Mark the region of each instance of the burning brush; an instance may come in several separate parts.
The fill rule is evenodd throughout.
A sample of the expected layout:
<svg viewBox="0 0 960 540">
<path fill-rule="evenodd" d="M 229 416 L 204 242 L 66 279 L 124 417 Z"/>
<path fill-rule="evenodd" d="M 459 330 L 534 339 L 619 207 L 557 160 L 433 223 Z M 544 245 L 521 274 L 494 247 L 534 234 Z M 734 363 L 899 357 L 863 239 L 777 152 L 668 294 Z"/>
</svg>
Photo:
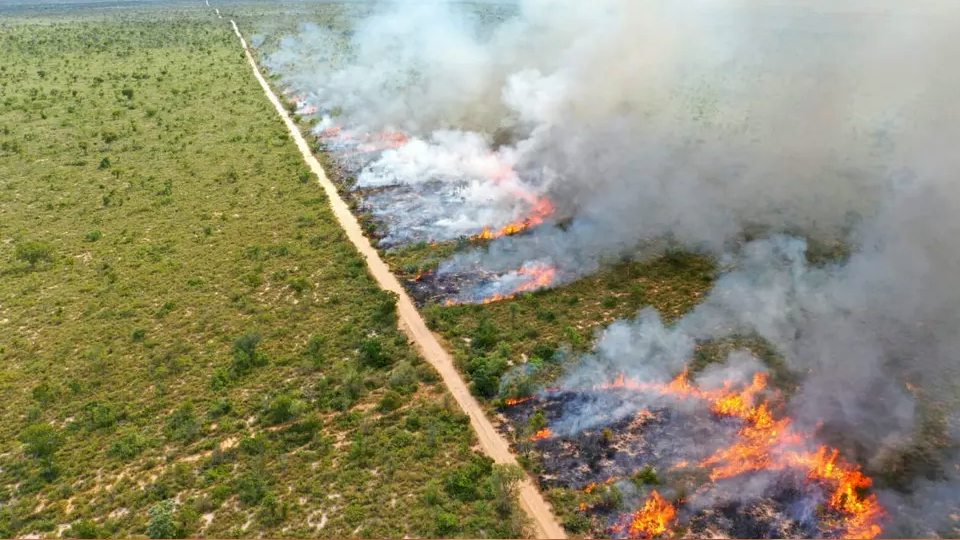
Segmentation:
<svg viewBox="0 0 960 540">
<path fill-rule="evenodd" d="M 771 404 L 779 400 L 779 393 L 768 388 L 768 373 L 756 373 L 750 383 L 742 386 L 726 379 L 720 387 L 706 388 L 692 381 L 686 370 L 668 383 L 647 382 L 620 375 L 616 380 L 584 389 L 544 393 L 537 396 L 508 400 L 506 414 L 519 423 L 537 407 L 565 427 L 561 421 L 567 408 L 576 406 L 589 396 L 610 400 L 611 407 L 622 403 L 636 393 L 672 403 L 696 402 L 710 414 L 701 421 L 695 416 L 684 421 L 688 428 L 713 430 L 710 439 L 728 426 L 736 426 L 731 443 L 688 461 L 684 455 L 673 455 L 654 448 L 653 436 L 662 443 L 678 436 L 670 431 L 675 413 L 671 409 L 647 410 L 613 423 L 598 436 L 585 432 L 569 435 L 544 428 L 529 439 L 543 451 L 547 475 L 563 475 L 565 470 L 583 470 L 569 462 L 571 444 L 581 446 L 580 455 L 598 455 L 589 448 L 596 444 L 607 447 L 606 455 L 585 470 L 629 472 L 630 468 L 649 470 L 654 466 L 666 471 L 693 470 L 703 471 L 701 484 L 676 506 L 653 490 L 634 514 L 608 515 L 607 533 L 617 537 L 652 538 L 673 532 L 682 520 L 695 528 L 715 529 L 719 515 L 709 509 L 719 500 L 740 499 L 743 494 L 724 494 L 724 482 L 759 474 L 772 479 L 765 497 L 787 514 L 794 508 L 806 506 L 798 501 L 818 500 L 820 510 L 806 516 L 780 519 L 779 524 L 767 524 L 761 518 L 746 529 L 736 529 L 735 536 L 821 535 L 848 538 L 876 538 L 882 531 L 880 521 L 885 514 L 876 497 L 868 492 L 873 482 L 858 467 L 843 460 L 837 450 L 823 445 L 813 450 L 807 446 L 814 434 L 797 430 L 789 417 L 775 415 Z M 588 495 L 602 485 L 600 479 L 589 482 L 582 491 Z M 727 506 L 737 519 L 747 519 L 742 506 Z M 567 456 L 566 461 L 553 461 L 552 454 Z M 586 504 L 580 505 L 581 512 L 592 511 Z M 613 475 L 603 483 L 615 483 Z M 715 428 L 701 422 L 714 423 Z M 550 470 L 555 462 L 557 470 Z"/>
<path fill-rule="evenodd" d="M 552 266 L 542 263 L 532 263 L 517 270 L 502 275 L 495 280 L 478 287 L 470 297 L 458 300 L 450 299 L 445 302 L 446 306 L 471 303 L 487 304 L 515 297 L 516 295 L 549 287 L 554 284 L 557 277 L 557 270 Z"/>
</svg>

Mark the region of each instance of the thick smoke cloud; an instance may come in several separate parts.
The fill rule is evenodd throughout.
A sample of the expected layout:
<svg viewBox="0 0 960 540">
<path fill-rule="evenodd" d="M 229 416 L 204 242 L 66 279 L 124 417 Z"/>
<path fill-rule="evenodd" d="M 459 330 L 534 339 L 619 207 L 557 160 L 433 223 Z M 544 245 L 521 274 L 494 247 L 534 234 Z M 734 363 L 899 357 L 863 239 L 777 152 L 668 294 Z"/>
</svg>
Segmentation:
<svg viewBox="0 0 960 540">
<path fill-rule="evenodd" d="M 421 171 L 442 169 L 444 177 L 485 174 L 478 160 L 450 161 L 448 153 L 464 140 L 509 143 L 500 150 L 522 180 L 550 198 L 570 223 L 492 242 L 488 249 L 463 254 L 441 267 L 449 272 L 471 264 L 504 271 L 534 261 L 555 265 L 566 280 L 590 273 L 611 258 L 650 256 L 670 243 L 729 258 L 733 265 L 700 307 L 673 326 L 664 326 L 652 311 L 610 327 L 568 381 L 569 386 L 607 381 L 618 372 L 665 381 L 688 360 L 697 341 L 754 332 L 773 344 L 802 382 L 789 407 L 798 424 L 812 429 L 824 421 L 866 462 L 880 462 L 911 444 L 924 404 L 939 404 L 950 423 L 960 390 L 960 182 L 960 156 L 954 147 L 960 138 L 960 79 L 952 65 L 960 50 L 960 4 L 953 2 L 832 1 L 761 2 L 730 0 L 523 0 L 512 17 L 490 28 L 443 2 L 393 4 L 358 27 L 347 55 L 338 49 L 346 38 L 319 27 L 305 27 L 300 35 L 283 41 L 268 65 L 342 122 L 372 130 L 403 130 L 421 139 L 417 146 L 388 152 L 368 172 L 364 182 L 416 183 Z M 929 534 L 943 516 L 921 511 L 928 495 L 955 509 L 958 485 L 948 476 L 918 487 L 913 496 L 887 494 L 885 500 L 901 520 L 914 515 L 920 534 Z M 809 266 L 801 237 L 842 239 L 854 249 L 849 259 L 822 267 Z M 768 238 L 743 244 L 746 230 L 762 231 Z M 589 407 L 584 407 L 569 429 L 589 423 Z"/>
</svg>

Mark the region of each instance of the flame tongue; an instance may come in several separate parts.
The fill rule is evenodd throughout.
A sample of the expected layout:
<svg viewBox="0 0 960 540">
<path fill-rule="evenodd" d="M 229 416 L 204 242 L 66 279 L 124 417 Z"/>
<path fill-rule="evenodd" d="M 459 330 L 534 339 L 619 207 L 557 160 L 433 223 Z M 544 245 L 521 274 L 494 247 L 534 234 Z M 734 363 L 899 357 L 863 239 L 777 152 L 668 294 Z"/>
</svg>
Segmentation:
<svg viewBox="0 0 960 540">
<path fill-rule="evenodd" d="M 516 276 L 521 276 L 524 278 L 521 283 L 514 285 L 508 290 L 504 292 L 496 292 L 478 303 L 488 304 L 512 298 L 521 293 L 534 291 L 551 286 L 555 280 L 557 275 L 557 269 L 544 263 L 537 263 L 528 265 L 510 273 Z M 451 299 L 446 301 L 445 305 L 450 306 L 465 303 L 469 303 Z"/>
<path fill-rule="evenodd" d="M 545 428 L 540 430 L 533 435 L 530 440 L 532 441 L 536 441 L 552 437 L 552 432 L 549 428 Z"/>
<path fill-rule="evenodd" d="M 653 491 L 643 507 L 631 517 L 628 533 L 631 538 L 652 538 L 663 534 L 676 520 L 677 511 L 674 506 L 665 500 L 657 491 Z"/>
</svg>

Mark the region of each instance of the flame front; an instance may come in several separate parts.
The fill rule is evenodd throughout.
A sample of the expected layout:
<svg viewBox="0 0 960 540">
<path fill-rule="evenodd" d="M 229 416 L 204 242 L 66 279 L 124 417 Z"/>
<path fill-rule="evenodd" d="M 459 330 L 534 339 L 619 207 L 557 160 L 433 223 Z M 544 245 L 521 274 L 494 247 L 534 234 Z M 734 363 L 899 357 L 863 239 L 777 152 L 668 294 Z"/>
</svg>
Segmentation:
<svg viewBox="0 0 960 540">
<path fill-rule="evenodd" d="M 652 538 L 663 534 L 676 520 L 677 513 L 676 508 L 662 497 L 657 491 L 653 491 L 643 507 L 631 517 L 628 531 L 630 538 Z"/>
<path fill-rule="evenodd" d="M 507 166 L 500 169 L 492 176 L 492 180 L 498 185 L 504 187 L 513 195 L 529 204 L 531 208 L 529 215 L 522 219 L 504 226 L 498 229 L 493 229 L 488 226 L 484 227 L 481 233 L 472 238 L 486 240 L 517 234 L 522 231 L 541 224 L 556 211 L 556 207 L 550 200 L 535 193 L 525 186 L 514 181 L 515 176 L 512 166 Z M 490 158 L 494 158 L 492 153 Z"/>
<path fill-rule="evenodd" d="M 532 441 L 536 441 L 552 437 L 552 431 L 548 428 L 544 428 L 535 433 L 530 439 Z"/>
<path fill-rule="evenodd" d="M 534 399 L 534 396 L 527 396 L 529 397 L 517 398 L 509 398 L 504 401 L 505 404 L 509 406 L 514 406 Z"/>
<path fill-rule="evenodd" d="M 556 268 L 542 263 L 522 267 L 514 272 L 519 275 L 530 276 L 526 280 L 513 288 L 507 292 L 497 292 L 478 303 L 484 304 L 488 304 L 512 298 L 521 293 L 534 291 L 548 287 L 553 283 L 556 278 L 557 272 Z M 446 306 L 458 305 L 466 302 L 450 299 L 445 302 Z"/>
<path fill-rule="evenodd" d="M 805 442 L 812 439 L 812 434 L 799 432 L 793 428 L 790 418 L 776 418 L 766 402 L 757 403 L 759 395 L 767 389 L 768 373 L 757 373 L 750 385 L 739 391 L 734 390 L 733 381 L 724 381 L 722 388 L 711 390 L 692 385 L 686 370 L 669 383 L 649 383 L 627 378 L 622 374 L 612 383 L 597 385 L 595 389 L 627 389 L 653 392 L 680 398 L 692 398 L 704 400 L 715 415 L 740 419 L 745 423 L 738 433 L 738 440 L 730 446 L 719 450 L 699 463 L 700 467 L 709 468 L 711 481 L 717 481 L 753 471 L 795 469 L 805 471 L 807 479 L 831 486 L 832 491 L 827 502 L 829 508 L 845 516 L 843 527 L 843 538 L 875 538 L 883 531 L 878 522 L 884 513 L 875 496 L 864 493 L 872 484 L 872 480 L 861 472 L 860 467 L 846 462 L 839 456 L 838 450 L 823 446 L 814 451 L 805 449 Z M 648 517 L 653 510 L 661 507 L 661 500 L 657 494 L 636 516 L 645 527 L 652 523 Z M 656 529 L 640 528 L 639 532 L 645 534 Z M 635 531 L 631 524 L 631 537 Z"/>
</svg>

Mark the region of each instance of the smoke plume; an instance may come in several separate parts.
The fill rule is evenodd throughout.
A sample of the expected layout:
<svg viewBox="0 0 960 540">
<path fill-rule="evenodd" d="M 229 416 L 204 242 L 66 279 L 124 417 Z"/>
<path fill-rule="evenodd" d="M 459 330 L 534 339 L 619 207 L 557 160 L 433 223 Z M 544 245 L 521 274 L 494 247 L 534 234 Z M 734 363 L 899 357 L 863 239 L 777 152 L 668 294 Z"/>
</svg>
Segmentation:
<svg viewBox="0 0 960 540">
<path fill-rule="evenodd" d="M 472 182 L 460 221 L 429 197 L 422 209 L 430 224 L 454 237 L 493 219 L 510 220 L 522 212 L 510 190 L 486 181 L 493 169 L 508 165 L 517 185 L 553 201 L 564 227 L 541 226 L 523 235 L 496 239 L 487 248 L 460 254 L 440 268 L 447 272 L 474 265 L 505 272 L 533 262 L 555 266 L 561 279 L 576 279 L 614 258 L 652 256 L 671 243 L 733 261 L 704 303 L 674 325 L 664 326 L 655 312 L 645 310 L 636 320 L 614 322 L 567 380 L 569 386 L 603 382 L 616 373 L 667 381 L 690 358 L 697 342 L 748 333 L 770 342 L 801 381 L 788 407 L 799 425 L 839 433 L 861 461 L 877 464 L 913 444 L 922 410 L 935 403 L 950 425 L 958 394 L 960 291 L 960 154 L 953 148 L 960 136 L 960 78 L 951 67 L 960 50 L 960 3 L 935 0 L 904 2 L 859 0 L 768 2 L 733 0 L 521 0 L 508 16 L 491 21 L 448 2 L 390 3 L 360 23 L 350 37 L 314 25 L 283 41 L 267 63 L 292 89 L 310 94 L 322 113 L 321 129 L 340 123 L 371 131 L 401 130 L 415 138 L 409 145 L 386 152 L 358 177 L 364 186 L 438 184 L 442 193 L 458 182 Z M 944 516 L 922 511 L 927 496 L 956 509 L 957 485 L 949 472 L 916 483 L 913 495 L 886 494 L 890 510 L 902 523 L 913 515 L 916 534 L 930 534 Z M 807 263 L 804 238 L 841 239 L 854 250 L 845 260 L 819 267 Z M 569 421 L 571 430 L 590 422 L 591 408 L 585 405 Z M 761 231 L 762 240 L 744 242 L 745 231 Z M 397 220 L 418 220 L 417 212 L 404 212 Z"/>
</svg>

